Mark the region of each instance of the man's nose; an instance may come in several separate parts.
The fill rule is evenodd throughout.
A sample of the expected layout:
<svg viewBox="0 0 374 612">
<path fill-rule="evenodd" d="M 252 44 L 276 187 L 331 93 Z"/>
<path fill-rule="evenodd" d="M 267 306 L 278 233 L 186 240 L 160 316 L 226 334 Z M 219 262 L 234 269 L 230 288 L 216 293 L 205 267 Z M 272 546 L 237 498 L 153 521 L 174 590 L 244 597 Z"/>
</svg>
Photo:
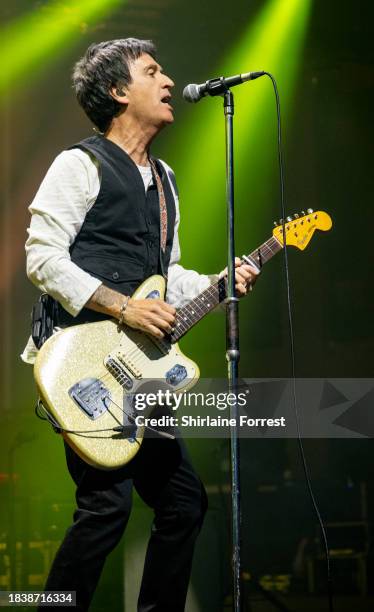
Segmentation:
<svg viewBox="0 0 374 612">
<path fill-rule="evenodd" d="M 165 86 L 169 88 L 173 88 L 175 85 L 175 84 L 171 78 L 166 75 L 164 75 L 165 77 Z"/>
</svg>

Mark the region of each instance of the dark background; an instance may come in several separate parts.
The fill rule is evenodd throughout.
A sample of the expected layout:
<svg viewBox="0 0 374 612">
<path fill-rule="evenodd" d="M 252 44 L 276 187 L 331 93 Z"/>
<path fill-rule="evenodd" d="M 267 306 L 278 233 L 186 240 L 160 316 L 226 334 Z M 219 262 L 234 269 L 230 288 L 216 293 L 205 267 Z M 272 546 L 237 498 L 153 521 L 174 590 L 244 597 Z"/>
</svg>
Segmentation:
<svg viewBox="0 0 374 612">
<path fill-rule="evenodd" d="M 183 125 L 199 118 L 200 107 L 187 107 L 179 94 L 184 84 L 208 79 L 266 3 L 261 0 L 206 1 L 147 0 L 118 3 L 97 21 L 78 28 L 74 37 L 31 69 L 12 79 L 1 95 L 1 186 L 2 270 L 0 283 L 2 350 L 0 479 L 2 542 L 9 541 L 9 516 L 15 516 L 13 535 L 27 547 L 29 542 L 58 541 L 69 522 L 74 491 L 66 473 L 60 440 L 32 415 L 35 398 L 31 369 L 18 359 L 29 333 L 29 312 L 38 292 L 26 279 L 23 247 L 29 222 L 28 207 L 50 163 L 59 151 L 91 133 L 91 127 L 76 103 L 70 84 L 71 67 L 90 42 L 129 36 L 154 39 L 159 49 L 159 59 L 176 83 L 175 105 L 178 140 L 173 135 L 174 126 L 162 134 L 154 150 L 182 175 Z M 369 0 L 330 2 L 312 1 L 304 39 L 299 51 L 297 77 L 284 125 L 284 146 L 287 208 L 290 213 L 309 208 L 327 211 L 333 218 L 333 231 L 316 236 L 304 254 L 289 250 L 297 376 L 363 378 L 372 376 L 373 332 L 372 299 L 372 203 L 373 199 L 372 132 L 373 85 L 372 4 Z M 316 522 L 306 489 L 296 440 L 251 440 L 242 444 L 244 566 L 258 575 L 292 574 L 292 591 L 307 592 L 307 554 L 317 556 L 313 544 Z M 328 521 L 373 520 L 372 489 L 372 441 L 364 439 L 305 440 L 306 455 L 323 517 Z M 251 297 L 241 304 L 241 374 L 245 377 L 277 377 L 291 374 L 283 259 L 280 255 L 268 265 Z M 211 509 L 196 562 L 194 585 L 201 610 L 223 609 L 202 585 L 201 568 L 219 603 L 229 591 L 228 448 L 224 442 L 191 441 L 189 450 L 210 494 Z M 251 158 L 238 161 L 237 187 L 238 199 L 237 250 L 254 247 L 268 237 L 274 219 L 280 218 L 276 155 L 275 109 L 271 101 L 270 114 L 263 126 L 265 147 L 269 148 L 269 163 L 252 181 Z M 204 161 L 198 157 L 199 141 L 186 153 L 196 160 L 196 182 L 187 190 L 181 176 L 182 263 L 208 273 L 225 267 L 225 229 L 204 223 L 205 243 L 197 242 L 189 224 L 184 232 L 182 219 L 195 214 L 194 222 L 199 226 L 199 184 L 205 181 Z M 182 342 L 182 349 L 198 362 L 203 376 L 225 376 L 224 317 L 212 314 Z M 19 0 L 1 4 L 2 29 L 49 4 Z M 354 560 L 336 570 L 337 589 L 345 600 L 357 589 Z M 122 551 L 116 552 L 103 579 L 102 593 L 108 594 L 120 582 Z M 23 574 L 45 573 L 45 561 L 34 551 Z M 338 538 L 347 543 L 351 535 L 342 529 Z M 224 191 L 217 212 L 224 219 Z M 237 66 L 239 72 L 268 66 Z M 239 133 L 243 119 L 239 114 L 236 126 Z M 361 599 L 355 609 L 366 609 Z M 27 54 L 29 49 L 20 47 L 19 54 Z M 97 609 L 104 604 L 98 594 Z M 136 511 L 132 531 L 136 534 Z M 246 222 L 253 228 L 248 236 Z M 307 539 L 304 555 L 302 541 Z"/>
</svg>

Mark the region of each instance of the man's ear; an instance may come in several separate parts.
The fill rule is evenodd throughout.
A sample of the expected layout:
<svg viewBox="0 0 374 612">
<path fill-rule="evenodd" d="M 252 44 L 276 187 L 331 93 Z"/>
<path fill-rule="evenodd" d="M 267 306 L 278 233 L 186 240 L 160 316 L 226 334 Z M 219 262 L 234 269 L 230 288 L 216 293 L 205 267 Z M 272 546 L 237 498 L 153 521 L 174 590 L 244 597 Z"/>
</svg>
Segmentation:
<svg viewBox="0 0 374 612">
<path fill-rule="evenodd" d="M 110 88 L 110 93 L 115 100 L 121 103 L 128 103 L 127 93 L 122 86 L 114 86 Z"/>
</svg>

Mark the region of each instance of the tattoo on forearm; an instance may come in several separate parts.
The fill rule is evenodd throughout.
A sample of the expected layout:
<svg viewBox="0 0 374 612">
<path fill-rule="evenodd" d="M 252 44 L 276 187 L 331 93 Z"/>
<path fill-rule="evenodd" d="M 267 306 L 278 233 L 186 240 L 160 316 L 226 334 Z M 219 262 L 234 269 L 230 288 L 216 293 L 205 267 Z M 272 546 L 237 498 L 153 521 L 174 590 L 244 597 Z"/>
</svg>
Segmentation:
<svg viewBox="0 0 374 612">
<path fill-rule="evenodd" d="M 123 304 L 124 299 L 124 295 L 113 290 L 101 284 L 91 297 L 86 304 L 86 307 L 96 311 L 118 317 L 122 303 Z"/>
</svg>

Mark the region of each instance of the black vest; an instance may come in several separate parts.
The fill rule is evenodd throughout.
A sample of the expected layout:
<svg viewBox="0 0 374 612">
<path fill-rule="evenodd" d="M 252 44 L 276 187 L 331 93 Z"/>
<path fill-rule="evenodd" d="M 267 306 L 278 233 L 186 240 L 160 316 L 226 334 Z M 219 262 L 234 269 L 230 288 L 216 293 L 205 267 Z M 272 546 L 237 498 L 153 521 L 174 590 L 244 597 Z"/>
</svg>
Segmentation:
<svg viewBox="0 0 374 612">
<path fill-rule="evenodd" d="M 155 179 L 145 194 L 143 179 L 135 163 L 121 148 L 106 138 L 97 135 L 86 139 L 70 148 L 79 148 L 90 152 L 98 161 L 101 184 L 99 193 L 95 203 L 87 214 L 81 229 L 70 249 L 71 260 L 88 273 L 101 280 L 103 284 L 123 294 L 131 295 L 144 280 L 154 274 L 167 274 L 174 234 L 175 214 L 175 203 L 166 172 L 161 163 L 154 159 L 161 178 L 166 199 L 168 222 L 166 249 L 162 254 L 160 247 L 160 216 L 158 194 Z M 108 317 L 84 308 L 77 317 L 72 317 L 60 306 L 60 324 L 65 325 L 102 319 Z"/>
</svg>

